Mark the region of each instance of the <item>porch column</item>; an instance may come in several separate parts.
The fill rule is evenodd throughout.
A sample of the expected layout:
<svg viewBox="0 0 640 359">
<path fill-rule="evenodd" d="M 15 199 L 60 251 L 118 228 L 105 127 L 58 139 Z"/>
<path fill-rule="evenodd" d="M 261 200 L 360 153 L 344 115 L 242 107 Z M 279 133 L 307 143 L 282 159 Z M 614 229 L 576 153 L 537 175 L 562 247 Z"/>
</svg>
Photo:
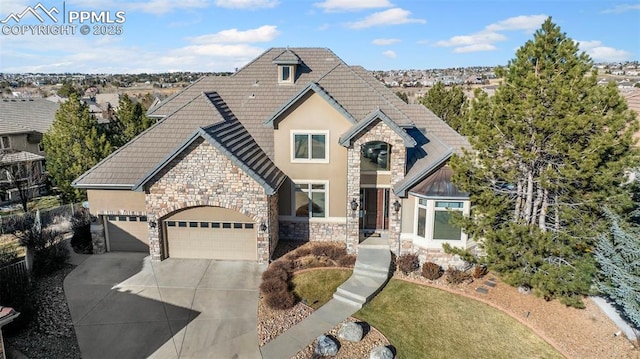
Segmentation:
<svg viewBox="0 0 640 359">
<path fill-rule="evenodd" d="M 361 209 L 360 206 L 362 202 L 360 198 L 360 146 L 353 145 L 348 149 L 347 167 L 347 196 L 346 200 L 347 226 L 347 237 L 346 241 L 347 251 L 352 254 L 356 254 L 357 252 L 359 241 L 359 213 Z M 355 212 L 351 208 L 351 203 L 354 199 L 358 203 L 358 207 Z"/>
</svg>

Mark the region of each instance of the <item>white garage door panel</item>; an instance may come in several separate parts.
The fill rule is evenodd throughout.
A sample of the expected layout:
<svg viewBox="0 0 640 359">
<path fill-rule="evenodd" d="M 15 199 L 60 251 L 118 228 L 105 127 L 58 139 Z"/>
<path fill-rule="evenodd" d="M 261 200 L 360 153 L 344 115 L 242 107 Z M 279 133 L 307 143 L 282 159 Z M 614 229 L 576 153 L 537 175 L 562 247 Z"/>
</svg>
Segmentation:
<svg viewBox="0 0 640 359">
<path fill-rule="evenodd" d="M 202 258 L 232 260 L 257 260 L 257 234 L 254 223 L 226 223 L 229 228 L 223 228 L 225 223 L 214 222 L 168 221 L 165 223 L 167 231 L 169 257 L 178 258 Z M 186 226 L 180 227 L 181 222 Z"/>
<path fill-rule="evenodd" d="M 148 241 L 148 226 L 145 217 L 131 216 L 108 216 L 106 221 L 107 225 L 107 233 L 110 251 L 126 251 L 149 252 Z"/>
</svg>

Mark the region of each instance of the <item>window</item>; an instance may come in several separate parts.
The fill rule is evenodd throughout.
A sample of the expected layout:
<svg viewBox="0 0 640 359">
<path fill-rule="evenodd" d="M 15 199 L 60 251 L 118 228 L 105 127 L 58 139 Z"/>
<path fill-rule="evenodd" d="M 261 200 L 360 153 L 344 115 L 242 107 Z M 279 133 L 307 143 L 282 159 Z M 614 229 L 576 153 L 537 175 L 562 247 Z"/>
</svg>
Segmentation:
<svg viewBox="0 0 640 359">
<path fill-rule="evenodd" d="M 390 146 L 388 143 L 380 141 L 372 141 L 366 143 L 361 146 L 361 171 L 390 171 Z"/>
<path fill-rule="evenodd" d="M 447 202 L 435 201 L 434 224 L 434 229 L 433 238 L 439 240 L 461 240 L 461 228 L 451 224 L 450 221 L 452 217 L 452 213 L 448 210 L 462 210 L 462 202 Z"/>
<path fill-rule="evenodd" d="M 209 228 L 209 222 L 200 222 L 200 228 Z"/>
<path fill-rule="evenodd" d="M 176 222 L 174 221 L 168 221 L 167 224 L 168 227 L 174 227 L 176 226 Z"/>
<path fill-rule="evenodd" d="M 117 220 L 120 221 L 125 221 L 127 220 L 127 216 L 126 216 L 120 215 L 122 216 L 118 216 Z"/>
<path fill-rule="evenodd" d="M 0 141 L 0 148 L 3 149 L 7 149 L 11 148 L 10 143 L 10 138 L 7 136 L 1 136 Z"/>
<path fill-rule="evenodd" d="M 243 228 L 243 224 L 241 223 L 234 223 L 233 226 L 234 229 L 241 229 Z"/>
<path fill-rule="evenodd" d="M 185 222 L 178 222 L 178 227 L 186 228 L 187 227 L 187 223 Z"/>
<path fill-rule="evenodd" d="M 327 193 L 327 184 L 311 183 L 295 184 L 294 190 L 295 192 L 293 197 L 295 202 L 294 205 L 296 217 L 309 217 L 322 218 L 326 217 Z"/>
<path fill-rule="evenodd" d="M 419 199 L 417 204 L 416 227 L 416 235 L 423 238 L 428 238 L 434 240 L 462 240 L 462 232 L 460 228 L 450 223 L 451 219 L 453 215 L 450 211 L 463 211 L 464 207 L 463 202 L 455 201 L 438 201 L 423 199 Z M 433 208 L 433 213 L 432 218 L 428 218 L 429 208 Z"/>
<path fill-rule="evenodd" d="M 128 219 L 130 222 L 136 222 L 138 221 L 138 217 L 136 216 L 129 216 Z"/>
<path fill-rule="evenodd" d="M 293 148 L 292 160 L 297 161 L 326 161 L 328 158 L 327 133 L 293 133 L 292 138 L 292 150 Z"/>
<path fill-rule="evenodd" d="M 223 228 L 226 229 L 230 229 L 231 227 L 231 223 L 223 223 Z"/>
<path fill-rule="evenodd" d="M 192 228 L 197 228 L 198 224 L 198 222 L 189 222 L 189 227 Z"/>
<path fill-rule="evenodd" d="M 139 219 L 140 222 L 147 222 L 147 216 L 140 216 Z"/>
<path fill-rule="evenodd" d="M 252 229 L 254 228 L 254 224 L 252 223 L 245 223 L 244 228 L 247 229 Z"/>
<path fill-rule="evenodd" d="M 289 65 L 280 65 L 279 68 L 279 75 L 278 82 L 281 83 L 293 83 L 294 71 L 294 70 L 293 66 Z"/>
</svg>

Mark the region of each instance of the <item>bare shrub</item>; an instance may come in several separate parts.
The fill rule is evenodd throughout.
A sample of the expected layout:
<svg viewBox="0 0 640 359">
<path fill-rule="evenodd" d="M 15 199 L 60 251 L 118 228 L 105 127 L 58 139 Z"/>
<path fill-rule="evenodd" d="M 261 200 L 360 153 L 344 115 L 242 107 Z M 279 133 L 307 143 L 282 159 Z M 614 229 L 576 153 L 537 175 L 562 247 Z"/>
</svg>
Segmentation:
<svg viewBox="0 0 640 359">
<path fill-rule="evenodd" d="M 270 294 L 275 292 L 284 291 L 288 290 L 288 286 L 287 282 L 283 281 L 278 278 L 270 278 L 270 279 L 262 281 L 260 285 L 260 290 L 265 294 Z"/>
<path fill-rule="evenodd" d="M 422 276 L 427 279 L 431 280 L 435 280 L 441 277 L 444 271 L 443 270 L 441 266 L 435 263 L 431 262 L 425 262 L 422 267 Z"/>
<path fill-rule="evenodd" d="M 419 259 L 416 254 L 408 253 L 410 254 L 405 254 L 398 256 L 396 260 L 397 268 L 405 274 L 411 273 L 415 271 L 420 267 L 419 263 Z"/>
<path fill-rule="evenodd" d="M 263 282 L 264 281 L 271 279 L 278 279 L 282 281 L 288 281 L 290 277 L 290 273 L 285 270 L 282 268 L 277 266 L 275 267 L 270 266 L 270 267 L 265 270 L 262 275 Z"/>
<path fill-rule="evenodd" d="M 265 295 L 265 302 L 271 309 L 282 310 L 288 309 L 294 306 L 296 299 L 293 293 L 286 290 L 282 291 L 279 291 L 268 294 Z"/>
<path fill-rule="evenodd" d="M 354 267 L 356 260 L 356 256 L 347 254 L 337 259 L 337 264 L 342 267 Z"/>
<path fill-rule="evenodd" d="M 488 273 L 488 270 L 486 266 L 484 265 L 476 265 L 474 269 L 473 276 L 473 278 L 477 279 L 482 277 Z"/>
<path fill-rule="evenodd" d="M 452 284 L 461 284 L 467 282 L 472 282 L 473 280 L 471 274 L 453 267 L 450 267 L 445 271 L 447 283 Z"/>
</svg>

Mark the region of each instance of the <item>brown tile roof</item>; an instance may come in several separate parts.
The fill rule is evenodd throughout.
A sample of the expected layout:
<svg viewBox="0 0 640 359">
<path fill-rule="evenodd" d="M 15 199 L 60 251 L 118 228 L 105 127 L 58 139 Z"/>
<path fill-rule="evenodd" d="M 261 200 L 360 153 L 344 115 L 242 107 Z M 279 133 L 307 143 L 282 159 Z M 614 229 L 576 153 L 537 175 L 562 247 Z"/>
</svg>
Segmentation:
<svg viewBox="0 0 640 359">
<path fill-rule="evenodd" d="M 264 152 L 273 160 L 273 128 L 264 124 L 284 105 L 311 83 L 316 83 L 357 121 L 362 120 L 378 108 L 402 128 L 417 127 L 426 128 L 427 141 L 423 141 L 426 153 L 416 156 L 411 168 L 429 167 L 431 160 L 449 151 L 449 146 L 457 149 L 467 145 L 467 141 L 450 128 L 428 110 L 408 105 L 361 67 L 349 66 L 327 48 L 271 48 L 231 76 L 214 76 L 202 78 L 175 95 L 156 105 L 147 113 L 151 116 L 165 118 L 82 176 L 74 183 L 83 187 L 107 185 L 132 185 L 194 132 L 198 128 L 213 124 L 216 116 L 206 112 L 213 112 L 210 105 L 189 106 L 189 111 L 176 111 L 207 92 L 215 91 L 225 103 Z M 299 57 L 301 62 L 297 67 L 295 84 L 277 84 L 277 66 L 272 61 L 289 50 Z M 441 142 L 437 136 L 443 137 Z"/>
<path fill-rule="evenodd" d="M 31 132 L 37 132 L 42 133 L 46 132 L 54 121 L 56 112 L 59 108 L 59 104 L 45 99 L 2 99 L 0 102 L 0 134 L 13 134 Z"/>
</svg>

